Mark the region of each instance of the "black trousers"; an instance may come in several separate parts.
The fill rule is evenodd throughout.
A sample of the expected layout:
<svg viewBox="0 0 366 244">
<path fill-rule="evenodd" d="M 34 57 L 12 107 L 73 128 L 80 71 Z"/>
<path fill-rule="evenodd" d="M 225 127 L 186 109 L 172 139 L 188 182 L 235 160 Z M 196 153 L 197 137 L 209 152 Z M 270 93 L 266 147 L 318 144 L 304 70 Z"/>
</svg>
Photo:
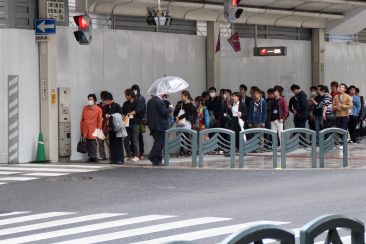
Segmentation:
<svg viewBox="0 0 366 244">
<path fill-rule="evenodd" d="M 98 159 L 97 154 L 97 146 L 98 148 L 97 140 L 95 139 L 87 139 L 86 142 L 87 143 L 88 155 L 89 159 L 93 160 L 97 160 Z"/>
<path fill-rule="evenodd" d="M 343 117 L 336 117 L 336 126 L 339 128 L 347 131 L 348 127 L 349 119 L 349 117 L 347 116 Z"/>
<path fill-rule="evenodd" d="M 306 119 L 302 119 L 304 120 L 294 120 L 294 124 L 295 128 L 306 128 Z M 305 141 L 306 137 L 306 134 L 302 133 L 301 134 L 304 139 L 301 139 L 303 146 L 309 144 L 307 143 L 309 142 Z"/>
<path fill-rule="evenodd" d="M 352 142 L 356 142 L 357 140 L 357 133 L 356 129 L 359 119 L 357 116 L 350 115 L 349 118 L 348 128 Z"/>
<path fill-rule="evenodd" d="M 151 134 L 154 140 L 153 146 L 150 153 L 148 159 L 154 164 L 152 165 L 157 165 L 162 163 L 162 155 L 164 147 L 165 139 L 165 132 L 163 131 L 151 130 Z"/>
<path fill-rule="evenodd" d="M 109 134 L 109 139 L 111 152 L 110 153 L 111 158 L 111 162 L 116 163 L 120 163 L 124 162 L 124 153 L 123 144 L 122 142 L 123 138 L 121 137 L 116 137 L 116 132 L 112 131 L 110 131 Z"/>
</svg>

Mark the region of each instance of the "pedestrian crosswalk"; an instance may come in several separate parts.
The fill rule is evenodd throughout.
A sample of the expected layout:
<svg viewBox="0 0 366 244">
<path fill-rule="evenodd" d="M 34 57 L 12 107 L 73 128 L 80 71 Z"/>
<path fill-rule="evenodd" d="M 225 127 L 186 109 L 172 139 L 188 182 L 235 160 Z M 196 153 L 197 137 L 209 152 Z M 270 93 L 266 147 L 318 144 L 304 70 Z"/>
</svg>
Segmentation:
<svg viewBox="0 0 366 244">
<path fill-rule="evenodd" d="M 167 243 L 171 241 L 193 241 L 196 243 L 218 243 L 231 234 L 249 226 L 261 224 L 272 224 L 282 226 L 286 228 L 292 223 L 289 222 L 264 220 L 260 221 L 242 223 L 234 218 L 218 217 L 203 217 L 197 216 L 193 218 L 188 218 L 172 215 L 168 215 L 152 214 L 140 216 L 136 216 L 126 213 L 91 213 L 84 214 L 73 212 L 55 212 L 37 213 L 26 211 L 21 211 L 17 212 L 0 213 L 0 244 L 31 243 L 55 243 L 59 244 L 90 243 L 122 243 L 145 244 L 154 244 Z M 295 234 L 296 238 L 299 238 L 299 228 L 291 229 Z M 350 239 L 349 235 L 341 238 L 346 242 Z M 274 243 L 273 240 L 267 240 L 263 243 Z"/>
<path fill-rule="evenodd" d="M 0 186 L 8 185 L 8 183 L 29 181 L 31 180 L 35 180 L 46 177 L 56 177 L 68 175 L 74 173 L 85 173 L 111 168 L 111 166 L 107 165 L 88 165 L 66 164 L 18 164 L 16 165 L 5 165 L 0 167 Z"/>
</svg>

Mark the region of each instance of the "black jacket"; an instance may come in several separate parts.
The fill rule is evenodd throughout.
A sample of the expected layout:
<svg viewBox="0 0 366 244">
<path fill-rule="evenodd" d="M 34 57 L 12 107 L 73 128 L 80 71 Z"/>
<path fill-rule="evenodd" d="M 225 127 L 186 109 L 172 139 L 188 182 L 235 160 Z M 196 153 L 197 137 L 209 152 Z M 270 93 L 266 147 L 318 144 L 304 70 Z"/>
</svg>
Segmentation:
<svg viewBox="0 0 366 244">
<path fill-rule="evenodd" d="M 113 102 L 111 105 L 107 106 L 106 106 L 105 110 L 105 114 L 111 115 L 117 113 L 118 113 L 122 114 L 122 110 L 121 106 L 117 103 Z M 112 131 L 113 131 L 114 126 L 113 125 L 113 120 L 111 117 L 109 120 L 109 130 Z"/>
<path fill-rule="evenodd" d="M 309 109 L 309 105 L 308 103 L 307 96 L 304 91 L 301 90 L 296 96 L 296 115 L 294 119 L 299 121 L 301 120 L 305 120 L 308 118 L 309 112 L 308 114 Z"/>
<path fill-rule="evenodd" d="M 212 113 L 216 120 L 220 120 L 222 116 L 222 105 L 220 97 L 216 96 L 215 98 L 211 98 L 205 103 L 207 103 L 206 106 L 210 113 Z"/>
<path fill-rule="evenodd" d="M 122 112 L 125 117 L 128 113 L 135 111 L 136 114 L 135 114 L 133 119 L 129 119 L 131 124 L 140 125 L 144 117 L 145 112 L 143 110 L 142 106 L 139 106 L 139 102 L 136 100 L 132 103 L 131 103 L 128 101 L 124 102 L 123 106 L 122 107 Z"/>
<path fill-rule="evenodd" d="M 179 101 L 176 106 L 174 112 L 174 118 L 178 117 L 179 112 L 182 108 L 185 112 L 185 119 L 189 121 L 192 125 L 196 123 L 197 117 L 197 111 L 195 107 L 192 102 L 185 104 L 181 101 Z"/>
<path fill-rule="evenodd" d="M 151 130 L 162 131 L 169 129 L 168 118 L 168 114 L 172 113 L 172 109 L 167 107 L 163 100 L 157 96 L 155 96 L 148 101 L 147 106 L 147 120 L 148 126 Z"/>
</svg>

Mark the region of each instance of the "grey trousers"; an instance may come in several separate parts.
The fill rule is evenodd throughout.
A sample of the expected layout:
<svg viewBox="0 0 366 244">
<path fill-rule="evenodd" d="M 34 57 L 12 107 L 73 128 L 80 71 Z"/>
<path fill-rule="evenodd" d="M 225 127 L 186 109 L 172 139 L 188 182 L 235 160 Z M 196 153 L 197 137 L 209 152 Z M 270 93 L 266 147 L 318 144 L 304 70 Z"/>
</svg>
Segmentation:
<svg viewBox="0 0 366 244">
<path fill-rule="evenodd" d="M 96 161 L 97 157 L 97 148 L 98 146 L 97 141 L 95 138 L 94 140 L 90 139 L 86 139 L 87 145 L 88 155 L 90 159 L 95 159 Z"/>
<path fill-rule="evenodd" d="M 126 151 L 127 157 L 137 156 L 138 157 L 140 156 L 139 139 L 140 129 L 140 125 L 133 125 L 127 128 L 126 127 L 128 136 L 124 138 L 124 146 Z M 132 145 L 134 148 L 134 155 L 132 155 L 131 151 L 130 142 L 132 139 Z"/>
</svg>

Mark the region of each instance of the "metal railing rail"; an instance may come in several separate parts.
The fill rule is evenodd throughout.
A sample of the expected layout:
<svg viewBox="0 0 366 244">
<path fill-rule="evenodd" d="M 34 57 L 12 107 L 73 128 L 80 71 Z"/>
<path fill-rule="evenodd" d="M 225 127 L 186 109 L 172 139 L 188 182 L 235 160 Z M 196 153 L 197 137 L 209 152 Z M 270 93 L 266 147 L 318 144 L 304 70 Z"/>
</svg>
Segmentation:
<svg viewBox="0 0 366 244">
<path fill-rule="evenodd" d="M 173 128 L 166 131 L 165 134 L 164 162 L 167 167 L 169 164 L 170 158 L 170 154 L 175 152 L 179 150 L 181 148 L 183 148 L 191 152 L 192 158 L 192 167 L 197 167 L 197 132 L 193 130 L 184 128 Z M 170 137 L 173 136 L 173 138 Z"/>
<path fill-rule="evenodd" d="M 341 146 L 343 146 L 342 152 L 343 150 L 343 167 L 347 167 L 348 165 L 348 145 L 347 141 L 348 137 L 348 132 L 342 129 L 336 128 L 331 128 L 320 131 L 319 136 L 319 166 L 320 168 L 324 168 L 325 154 L 326 153 L 330 151 L 334 148 L 341 145 Z"/>
<path fill-rule="evenodd" d="M 235 167 L 235 132 L 227 129 L 215 128 L 211 128 L 213 129 L 208 129 L 204 130 L 199 133 L 199 167 L 203 167 L 204 155 L 217 149 L 230 153 L 230 167 L 233 168 Z M 225 138 L 226 135 L 229 138 Z"/>
<path fill-rule="evenodd" d="M 313 220 L 304 226 L 300 230 L 300 244 L 313 244 L 316 237 L 327 231 L 326 244 L 331 243 L 342 243 L 342 242 L 338 233 L 337 228 L 342 228 L 347 229 L 351 231 L 351 244 L 364 244 L 365 234 L 365 229 L 364 225 L 360 220 L 346 217 L 341 215 L 325 215 Z"/>
<path fill-rule="evenodd" d="M 222 242 L 219 244 L 236 244 L 249 243 L 262 244 L 264 239 L 271 239 L 279 241 L 282 244 L 295 244 L 295 237 L 293 233 L 275 225 L 255 225 L 257 226 L 252 226 L 239 231 L 233 234 L 228 237 Z"/>
<path fill-rule="evenodd" d="M 286 168 L 286 154 L 295 151 L 302 147 L 306 148 L 310 146 L 311 150 L 311 157 L 312 165 L 311 163 L 312 168 L 317 168 L 317 161 L 316 138 L 316 132 L 309 129 L 301 128 L 295 128 L 289 129 L 281 132 L 281 168 Z M 310 136 L 310 140 L 307 139 L 307 136 Z"/>
<path fill-rule="evenodd" d="M 255 152 L 259 150 L 269 151 L 273 151 L 273 168 L 277 168 L 277 161 L 278 141 L 278 137 L 277 132 L 267 129 L 262 129 L 250 129 L 240 132 L 239 137 L 239 167 L 244 169 L 245 163 L 245 155 L 248 153 Z M 271 141 L 266 135 L 271 137 Z"/>
</svg>

